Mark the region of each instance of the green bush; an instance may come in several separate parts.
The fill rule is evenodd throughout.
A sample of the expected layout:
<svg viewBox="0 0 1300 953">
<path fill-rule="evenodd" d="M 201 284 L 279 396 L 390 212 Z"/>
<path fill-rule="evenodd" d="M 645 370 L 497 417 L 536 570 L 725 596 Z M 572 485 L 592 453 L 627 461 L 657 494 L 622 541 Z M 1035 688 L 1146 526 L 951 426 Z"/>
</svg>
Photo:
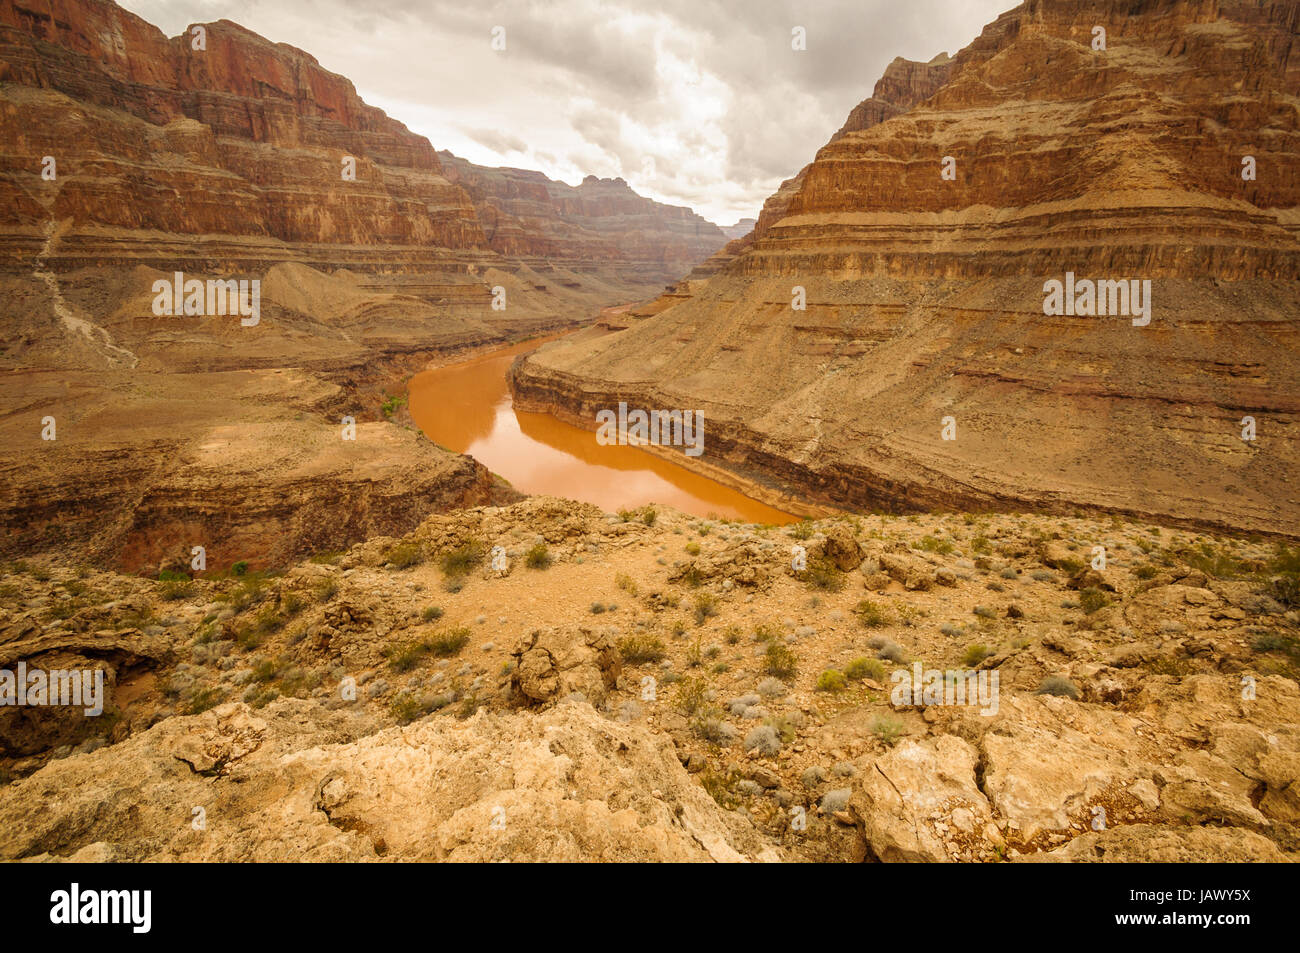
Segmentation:
<svg viewBox="0 0 1300 953">
<path fill-rule="evenodd" d="M 816 691 L 829 692 L 839 692 L 844 690 L 848 684 L 844 673 L 834 669 L 826 669 L 819 675 L 815 687 Z"/>
<path fill-rule="evenodd" d="M 529 569 L 543 570 L 549 568 L 552 564 L 553 560 L 546 543 L 537 543 L 528 550 L 525 556 L 525 564 Z"/>
<path fill-rule="evenodd" d="M 633 635 L 624 638 L 618 642 L 618 648 L 622 658 L 632 664 L 655 663 L 661 661 L 666 655 L 665 645 L 661 639 L 650 635 Z"/>
<path fill-rule="evenodd" d="M 845 669 L 845 674 L 848 679 L 855 681 L 865 679 L 869 679 L 879 682 L 883 681 L 885 677 L 885 670 L 883 665 L 880 661 L 866 657 L 858 657 L 851 661 Z"/>
<path fill-rule="evenodd" d="M 1092 614 L 1109 604 L 1110 600 L 1102 591 L 1094 587 L 1087 587 L 1080 594 L 1080 604 L 1085 614 Z"/>
<path fill-rule="evenodd" d="M 440 557 L 440 567 L 445 575 L 452 577 L 459 577 L 467 575 L 470 571 L 484 560 L 486 553 L 483 545 L 476 540 L 470 539 L 460 546 L 446 552 Z"/>
<path fill-rule="evenodd" d="M 764 656 L 763 670 L 765 674 L 788 680 L 794 678 L 797 673 L 798 657 L 793 651 L 779 642 L 774 641 L 769 643 Z"/>
<path fill-rule="evenodd" d="M 888 746 L 893 746 L 903 735 L 905 726 L 901 720 L 890 716 L 880 716 L 875 718 L 871 726 L 872 733 L 883 743 Z"/>
<path fill-rule="evenodd" d="M 869 628 L 875 628 L 887 625 L 889 620 L 885 608 L 870 600 L 864 599 L 859 602 L 853 610 L 862 626 Z"/>
<path fill-rule="evenodd" d="M 463 626 L 457 626 L 437 633 L 428 639 L 428 643 L 432 652 L 439 657 L 449 657 L 457 654 L 468 643 L 470 636 L 470 628 Z"/>
<path fill-rule="evenodd" d="M 1080 692 L 1077 686 L 1068 679 L 1061 676 L 1048 676 L 1042 680 L 1036 694 L 1043 694 L 1069 698 L 1077 700 L 1080 696 Z"/>
<path fill-rule="evenodd" d="M 423 550 L 419 543 L 411 541 L 397 544 L 390 548 L 384 556 L 385 561 L 392 564 L 396 569 L 405 569 L 418 564 L 423 560 Z"/>
</svg>

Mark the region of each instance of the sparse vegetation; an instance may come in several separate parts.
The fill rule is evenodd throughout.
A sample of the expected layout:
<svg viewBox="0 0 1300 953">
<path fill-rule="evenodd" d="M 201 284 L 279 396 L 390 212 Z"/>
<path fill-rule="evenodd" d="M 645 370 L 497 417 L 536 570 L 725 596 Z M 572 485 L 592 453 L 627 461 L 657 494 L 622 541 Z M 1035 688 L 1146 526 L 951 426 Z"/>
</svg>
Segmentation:
<svg viewBox="0 0 1300 953">
<path fill-rule="evenodd" d="M 842 691 L 847 687 L 847 680 L 845 674 L 835 669 L 828 669 L 819 674 L 815 687 L 817 691 L 834 693 Z"/>
<path fill-rule="evenodd" d="M 666 647 L 661 639 L 647 634 L 629 636 L 622 639 L 617 643 L 618 650 L 625 661 L 633 664 L 656 663 L 662 660 L 666 654 Z"/>
<path fill-rule="evenodd" d="M 486 551 L 483 545 L 476 539 L 469 539 L 457 547 L 442 554 L 440 561 L 440 568 L 447 577 L 462 577 L 467 575 L 486 558 Z"/>
<path fill-rule="evenodd" d="M 1077 700 L 1080 696 L 1080 692 L 1077 686 L 1067 678 L 1060 676 L 1048 676 L 1041 681 L 1036 693 L 1068 698 Z"/>
<path fill-rule="evenodd" d="M 545 543 L 539 542 L 530 547 L 525 554 L 525 564 L 528 568 L 536 570 L 543 570 L 548 568 L 554 563 L 548 547 Z"/>
<path fill-rule="evenodd" d="M 424 557 L 422 547 L 417 543 L 412 541 L 399 543 L 391 547 L 384 556 L 385 561 L 399 570 L 409 568 L 422 562 Z"/>
<path fill-rule="evenodd" d="M 865 679 L 869 679 L 879 682 L 883 681 L 885 677 L 885 670 L 883 664 L 878 660 L 865 657 L 857 657 L 847 665 L 844 671 L 845 676 L 850 680 L 855 681 Z"/>
<path fill-rule="evenodd" d="M 872 723 L 871 728 L 872 734 L 885 745 L 892 747 L 903 735 L 905 726 L 901 720 L 895 717 L 882 715 L 875 718 Z"/>
<path fill-rule="evenodd" d="M 763 670 L 766 674 L 787 680 L 793 679 L 797 673 L 798 657 L 794 652 L 784 645 L 775 641 L 769 643 L 764 656 Z"/>
<path fill-rule="evenodd" d="M 888 614 L 884 607 L 870 600 L 864 599 L 857 603 L 853 611 L 862 626 L 869 628 L 875 628 L 887 625 L 889 621 Z"/>
</svg>

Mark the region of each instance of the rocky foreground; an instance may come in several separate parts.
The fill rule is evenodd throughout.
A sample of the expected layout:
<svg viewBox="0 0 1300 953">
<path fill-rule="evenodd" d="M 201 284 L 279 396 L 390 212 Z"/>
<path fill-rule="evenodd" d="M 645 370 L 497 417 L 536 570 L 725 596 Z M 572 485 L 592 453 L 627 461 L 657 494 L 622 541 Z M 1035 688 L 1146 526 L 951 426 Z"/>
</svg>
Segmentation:
<svg viewBox="0 0 1300 953">
<path fill-rule="evenodd" d="M 1085 518 L 999 515 L 836 518 L 779 528 L 689 517 L 663 508 L 609 515 L 574 502 L 538 498 L 431 517 L 405 537 L 378 538 L 270 573 L 239 565 L 195 579 L 171 566 L 155 580 L 40 560 L 10 565 L 0 583 L 0 668 L 102 669 L 111 695 L 99 718 L 62 708 L 0 707 L 0 858 L 34 860 L 972 860 L 976 861 L 1279 860 L 1300 858 L 1300 599 L 1296 553 L 1270 543 Z M 967 705 L 941 695 L 898 699 L 896 671 L 974 672 L 996 690 Z"/>
</svg>

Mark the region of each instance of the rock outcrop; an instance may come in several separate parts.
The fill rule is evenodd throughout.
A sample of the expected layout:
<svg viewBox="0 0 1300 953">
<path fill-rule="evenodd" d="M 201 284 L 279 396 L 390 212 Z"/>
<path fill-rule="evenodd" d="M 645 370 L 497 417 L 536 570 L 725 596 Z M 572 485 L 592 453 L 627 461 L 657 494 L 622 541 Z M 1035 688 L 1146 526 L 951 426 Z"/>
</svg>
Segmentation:
<svg viewBox="0 0 1300 953">
<path fill-rule="evenodd" d="M 898 62 L 813 162 L 769 199 L 752 235 L 736 241 L 615 333 L 586 332 L 541 350 L 514 371 L 518 404 L 594 428 L 594 410 L 626 399 L 631 406 L 702 408 L 710 427 L 705 463 L 775 480 L 792 492 L 843 506 L 886 509 L 1091 507 L 1180 522 L 1292 533 L 1300 522 L 1300 501 L 1294 481 L 1300 364 L 1300 252 L 1295 223 L 1300 197 L 1295 3 L 1182 2 L 1108 12 L 1067 0 L 1032 0 L 1003 15 L 957 56 L 920 65 Z M 1046 283 L 1076 280 L 1151 283 L 1141 306 L 1109 287 L 1106 314 L 1055 313 Z M 1105 49 L 1094 49 L 1094 26 L 1105 29 Z"/>
</svg>

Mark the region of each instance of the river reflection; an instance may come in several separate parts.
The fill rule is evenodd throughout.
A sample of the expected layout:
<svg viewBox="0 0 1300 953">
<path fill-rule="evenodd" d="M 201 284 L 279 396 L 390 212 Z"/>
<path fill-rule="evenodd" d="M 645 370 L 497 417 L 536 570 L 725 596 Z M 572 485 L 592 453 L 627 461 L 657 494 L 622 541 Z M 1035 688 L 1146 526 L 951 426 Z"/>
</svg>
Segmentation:
<svg viewBox="0 0 1300 953">
<path fill-rule="evenodd" d="M 590 502 L 609 512 L 656 502 L 699 516 L 711 514 L 753 522 L 785 524 L 795 518 L 685 468 L 632 447 L 598 445 L 593 431 L 582 430 L 545 414 L 515 412 L 504 376 L 515 356 L 538 346 L 536 341 L 516 345 L 458 364 L 419 373 L 409 383 L 409 409 L 414 420 L 428 438 L 455 451 L 469 454 L 524 493 L 553 495 Z"/>
</svg>

